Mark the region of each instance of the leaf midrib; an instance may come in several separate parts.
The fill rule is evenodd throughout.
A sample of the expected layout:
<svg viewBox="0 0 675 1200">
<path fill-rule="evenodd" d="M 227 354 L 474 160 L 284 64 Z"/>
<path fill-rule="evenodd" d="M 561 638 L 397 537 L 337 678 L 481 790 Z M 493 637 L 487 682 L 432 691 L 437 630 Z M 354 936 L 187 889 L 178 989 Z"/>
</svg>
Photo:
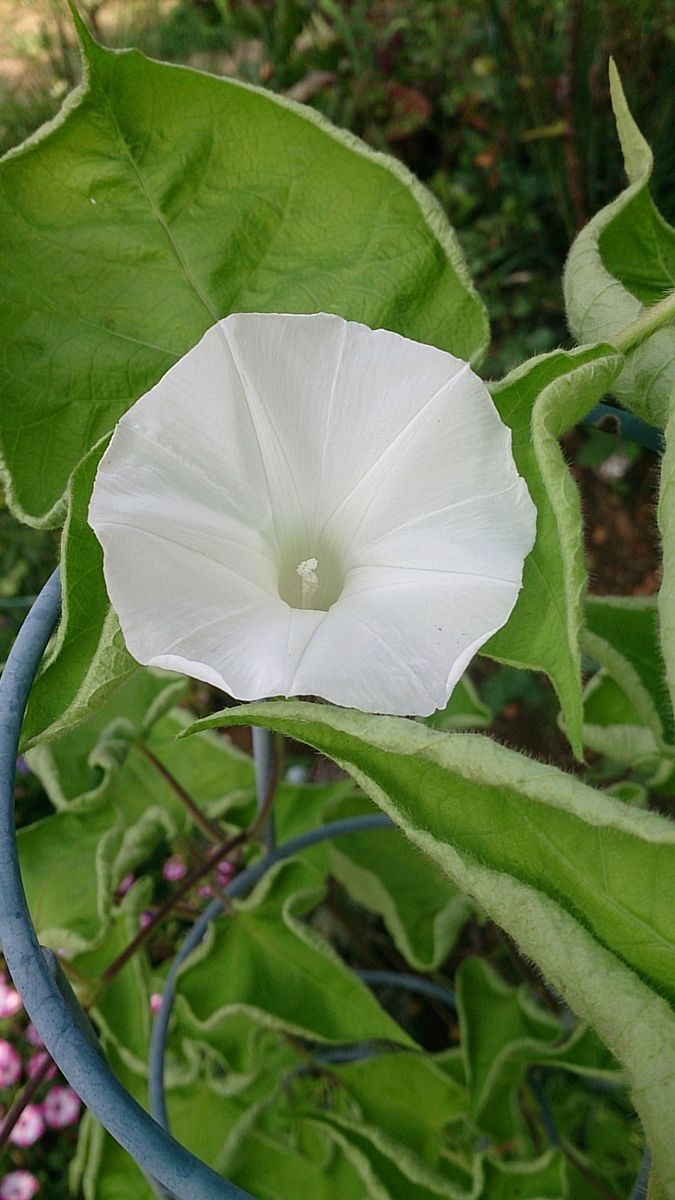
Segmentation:
<svg viewBox="0 0 675 1200">
<path fill-rule="evenodd" d="M 210 324 L 215 324 L 219 318 L 218 311 L 213 305 L 193 274 L 187 260 L 162 211 L 147 185 L 140 168 L 126 139 L 118 119 L 109 93 L 95 69 L 94 59 L 90 58 L 89 62 L 92 75 L 96 76 L 97 83 L 118 142 L 133 171 L 140 191 L 146 202 L 151 215 L 161 227 L 170 248 L 186 281 L 208 315 Z"/>
</svg>

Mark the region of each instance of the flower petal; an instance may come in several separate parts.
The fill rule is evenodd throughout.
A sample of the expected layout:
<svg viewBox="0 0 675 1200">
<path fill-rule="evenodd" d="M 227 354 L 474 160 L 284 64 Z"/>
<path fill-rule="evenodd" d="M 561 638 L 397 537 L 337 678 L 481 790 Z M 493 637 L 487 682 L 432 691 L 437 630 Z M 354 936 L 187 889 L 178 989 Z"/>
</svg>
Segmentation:
<svg viewBox="0 0 675 1200">
<path fill-rule="evenodd" d="M 289 695 L 315 694 L 340 705 L 392 715 L 428 715 L 445 706 L 452 689 L 481 645 L 505 622 L 517 599 L 519 583 L 410 569 L 362 569 L 353 593 L 348 587 L 322 623 L 300 660 Z"/>
<path fill-rule="evenodd" d="M 241 364 L 250 399 L 266 415 L 265 427 L 272 430 L 277 449 L 269 458 L 275 486 L 282 493 L 288 489 L 283 480 L 287 472 L 295 479 L 304 512 L 319 529 L 416 418 L 422 406 L 468 368 L 466 364 L 448 353 L 385 330 L 378 330 L 325 313 L 307 314 L 234 314 L 221 323 Z M 493 420 L 497 414 L 490 400 Z"/>
</svg>

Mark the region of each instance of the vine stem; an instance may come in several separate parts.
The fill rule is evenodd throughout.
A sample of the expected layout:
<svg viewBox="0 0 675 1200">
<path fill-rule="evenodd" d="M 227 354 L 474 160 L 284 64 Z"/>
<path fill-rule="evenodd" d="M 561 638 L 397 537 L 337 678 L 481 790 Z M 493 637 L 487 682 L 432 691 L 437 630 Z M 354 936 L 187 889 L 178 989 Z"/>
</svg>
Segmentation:
<svg viewBox="0 0 675 1200">
<path fill-rule="evenodd" d="M 235 848 L 250 839 L 250 831 L 246 830 L 224 840 L 208 851 L 199 865 L 185 876 L 171 896 L 158 908 L 146 926 L 140 929 L 134 938 L 100 976 L 95 992 L 89 1001 L 89 1006 L 93 1005 L 102 991 L 142 945 L 150 934 L 157 926 L 174 908 L 187 892 L 223 858 Z"/>
<path fill-rule="evenodd" d="M 619 353 L 626 353 L 640 344 L 648 337 L 663 326 L 675 320 L 675 291 L 672 291 L 655 304 L 648 308 L 634 321 L 627 326 L 609 342 Z"/>
<path fill-rule="evenodd" d="M 136 746 L 144 757 L 151 763 L 173 791 L 192 818 L 194 822 L 211 841 L 218 843 L 222 840 L 222 830 L 208 818 L 177 779 L 154 753 L 143 743 L 137 741 Z"/>
</svg>

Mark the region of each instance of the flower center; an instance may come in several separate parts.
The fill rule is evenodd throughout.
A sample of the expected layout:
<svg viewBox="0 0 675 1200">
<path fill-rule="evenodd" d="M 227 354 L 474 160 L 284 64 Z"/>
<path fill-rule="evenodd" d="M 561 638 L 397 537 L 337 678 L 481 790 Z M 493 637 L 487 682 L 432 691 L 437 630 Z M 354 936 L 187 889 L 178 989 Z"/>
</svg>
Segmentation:
<svg viewBox="0 0 675 1200">
<path fill-rule="evenodd" d="M 300 577 L 301 583 L 301 599 L 303 608 L 312 608 L 312 599 L 319 590 L 319 580 L 317 572 L 318 562 L 317 558 L 309 558 L 300 563 L 296 569 L 296 574 Z"/>
<path fill-rule="evenodd" d="M 293 538 L 283 549 L 279 564 L 278 585 L 280 598 L 293 608 L 326 611 L 336 602 L 342 592 L 344 581 L 344 573 L 340 559 L 333 547 L 322 543 L 316 547 L 308 546 L 305 537 L 297 540 Z M 307 554 L 308 549 L 316 549 L 314 554 Z"/>
</svg>

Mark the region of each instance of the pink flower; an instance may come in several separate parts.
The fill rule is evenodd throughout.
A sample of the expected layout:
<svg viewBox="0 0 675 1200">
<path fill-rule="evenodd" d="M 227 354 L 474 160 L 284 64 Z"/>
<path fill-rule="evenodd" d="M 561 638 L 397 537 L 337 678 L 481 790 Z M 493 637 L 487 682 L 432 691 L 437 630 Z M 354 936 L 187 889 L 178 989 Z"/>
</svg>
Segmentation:
<svg viewBox="0 0 675 1200">
<path fill-rule="evenodd" d="M 214 890 L 212 886 L 208 884 L 203 885 L 199 886 L 198 891 L 199 896 L 205 898 L 210 898 L 214 896 Z"/>
<path fill-rule="evenodd" d="M 187 867 L 179 855 L 172 855 L 164 864 L 162 871 L 163 878 L 168 882 L 176 882 L 184 878 L 187 873 Z"/>
<path fill-rule="evenodd" d="M 23 1006 L 21 998 L 16 990 L 3 979 L 0 982 L 0 1019 L 12 1017 L 21 1011 Z"/>
<path fill-rule="evenodd" d="M 225 859 L 217 864 L 217 879 L 220 886 L 223 887 L 227 886 L 234 876 L 235 872 L 235 865 Z"/>
<path fill-rule="evenodd" d="M 72 1088 L 56 1086 L 51 1089 L 45 1098 L 42 1107 L 44 1118 L 48 1127 L 52 1129 L 62 1129 L 76 1123 L 80 1115 L 81 1101 Z"/>
<path fill-rule="evenodd" d="M 141 929 L 145 929 L 151 924 L 153 919 L 153 913 L 149 910 L 145 910 L 140 914 L 139 921 Z"/>
<path fill-rule="evenodd" d="M 128 872 L 122 879 L 117 886 L 115 894 L 117 898 L 122 898 L 130 889 L 135 881 L 135 876 L 132 872 Z"/>
<path fill-rule="evenodd" d="M 161 1007 L 162 999 L 161 993 L 153 993 L 150 997 L 150 1010 L 153 1015 L 157 1013 Z"/>
<path fill-rule="evenodd" d="M 51 1061 L 46 1051 L 42 1050 L 33 1054 L 27 1063 L 26 1070 L 28 1077 L 31 1078 L 42 1069 L 46 1063 Z M 53 1063 L 48 1070 L 45 1078 L 48 1080 L 54 1079 L 56 1075 L 56 1068 Z"/>
<path fill-rule="evenodd" d="M 39 1180 L 30 1172 L 25 1170 L 18 1170 L 5 1175 L 0 1181 L 0 1200 L 32 1200 L 40 1188 Z"/>
<path fill-rule="evenodd" d="M 22 1112 L 16 1124 L 9 1135 L 9 1140 L 21 1148 L 27 1148 L 39 1140 L 45 1130 L 45 1124 L 40 1107 L 30 1103 Z"/>
<path fill-rule="evenodd" d="M 22 1067 L 20 1055 L 13 1045 L 5 1039 L 0 1039 L 0 1087 L 10 1087 L 17 1083 L 21 1076 Z"/>
<path fill-rule="evenodd" d="M 42 1048 L 44 1043 L 38 1031 L 32 1022 L 30 1022 L 25 1031 L 25 1037 L 29 1044 L 36 1048 Z"/>
</svg>

